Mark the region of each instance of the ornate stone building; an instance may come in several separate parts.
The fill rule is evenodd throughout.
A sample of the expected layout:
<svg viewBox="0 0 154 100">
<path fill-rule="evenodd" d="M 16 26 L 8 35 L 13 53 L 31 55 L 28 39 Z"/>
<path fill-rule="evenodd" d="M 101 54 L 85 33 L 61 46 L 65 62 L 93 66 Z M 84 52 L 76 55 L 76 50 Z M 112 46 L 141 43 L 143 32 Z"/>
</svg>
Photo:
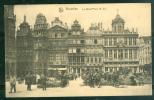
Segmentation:
<svg viewBox="0 0 154 100">
<path fill-rule="evenodd" d="M 4 23 L 5 31 L 5 65 L 6 77 L 10 76 L 12 74 L 16 74 L 16 54 L 15 39 L 15 30 L 16 26 L 15 24 L 16 20 L 16 16 L 14 14 L 14 6 L 12 5 L 5 5 L 4 8 L 4 19 L 5 25 Z"/>
<path fill-rule="evenodd" d="M 105 52 L 105 57 L 104 61 L 105 71 L 110 72 L 119 70 L 123 68 L 127 68 L 132 70 L 134 72 L 138 72 L 139 70 L 139 61 L 137 55 L 138 48 L 137 41 L 138 35 L 137 30 L 135 33 L 134 29 L 131 31 L 128 30 L 130 29 L 125 29 L 124 27 L 125 23 L 124 19 L 121 18 L 119 14 L 117 14 L 115 19 L 112 20 L 112 31 L 104 31 L 102 37 L 103 35 L 103 44 L 104 48 L 103 48 Z"/>
<path fill-rule="evenodd" d="M 151 73 L 152 67 L 152 48 L 151 41 L 152 41 L 150 36 L 142 36 L 144 37 L 139 37 L 138 41 L 139 39 L 138 43 L 139 47 L 138 54 L 139 62 L 140 70 L 139 68 L 140 72 L 147 71 L 150 73 Z"/>
<path fill-rule="evenodd" d="M 92 24 L 85 33 L 81 26 L 77 20 L 74 21 L 70 28 L 57 17 L 51 22 L 51 26 L 49 27 L 45 16 L 41 13 L 36 16 L 35 26 L 34 24 L 34 29 L 31 30 L 27 22 L 25 16 L 23 22 L 20 26 L 20 30 L 17 31 L 17 52 L 20 52 L 17 59 L 17 63 L 20 68 L 19 62 L 25 59 L 25 68 L 29 68 L 29 70 L 33 70 L 36 74 L 40 74 L 45 73 L 49 76 L 53 76 L 55 72 L 59 72 L 64 73 L 66 72 L 71 73 L 75 73 L 79 75 L 83 73 L 86 70 L 90 70 L 90 69 L 107 72 L 111 72 L 119 70 L 123 68 L 127 68 L 132 70 L 132 72 L 140 72 L 141 70 L 139 64 L 139 59 L 138 52 L 140 46 L 137 43 L 138 36 L 138 32 L 133 29 L 130 31 L 129 29 L 125 29 L 125 22 L 118 13 L 112 21 L 112 30 L 106 30 L 102 29 L 102 22 L 97 25 Z M 27 57 L 30 57 L 28 61 L 26 57 L 22 56 L 27 54 Z M 147 55 L 149 58 L 151 50 L 147 52 L 149 52 Z M 26 53 L 21 54 L 25 51 Z"/>
<path fill-rule="evenodd" d="M 68 61 L 67 48 L 67 42 L 68 30 L 66 22 L 65 24 L 57 17 L 55 17 L 55 20 L 51 22 L 51 26 L 48 30 L 48 54 L 49 58 L 48 65 L 48 75 L 51 76 L 53 75 L 56 70 L 62 72 L 66 72 L 67 68 Z"/>
<path fill-rule="evenodd" d="M 85 58 L 84 59 L 85 55 L 85 52 L 84 47 L 85 43 L 84 34 L 85 34 L 83 29 L 81 29 L 81 26 L 77 20 L 76 19 L 73 23 L 73 25 L 71 25 L 71 29 L 69 31 L 68 40 L 67 44 L 68 42 L 68 61 L 69 73 L 74 73 L 80 75 L 84 68 L 85 60 L 84 62 Z"/>
<path fill-rule="evenodd" d="M 87 70 L 92 69 L 99 71 L 104 71 L 103 61 L 104 55 L 103 57 L 104 53 L 102 41 L 102 31 L 99 26 L 98 26 L 94 24 L 92 24 L 89 29 L 85 34 L 85 66 Z"/>
<path fill-rule="evenodd" d="M 17 76 L 20 76 L 25 75 L 29 72 L 33 70 L 32 67 L 33 61 L 32 56 L 33 58 L 33 43 L 32 45 L 33 40 L 31 31 L 33 30 L 30 29 L 30 25 L 29 25 L 26 20 L 26 16 L 24 16 L 24 20 L 20 25 L 18 31 L 17 29 L 16 40 L 16 48 L 17 52 L 16 56 L 17 64 Z"/>
<path fill-rule="evenodd" d="M 37 74 L 46 74 L 47 68 L 48 58 L 48 54 L 47 45 L 48 47 L 47 34 L 48 24 L 46 18 L 43 14 L 39 13 L 36 17 L 36 22 L 35 20 L 34 28 L 32 33 L 33 37 L 33 52 L 34 50 L 33 57 L 33 65 L 34 73 Z"/>
</svg>

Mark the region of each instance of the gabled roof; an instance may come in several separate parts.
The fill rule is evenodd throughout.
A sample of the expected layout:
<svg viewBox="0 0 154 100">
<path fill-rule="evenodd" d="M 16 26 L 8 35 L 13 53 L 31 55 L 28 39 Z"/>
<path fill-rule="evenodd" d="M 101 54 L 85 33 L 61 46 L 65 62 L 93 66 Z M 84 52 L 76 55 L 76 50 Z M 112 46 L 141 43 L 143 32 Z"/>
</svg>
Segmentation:
<svg viewBox="0 0 154 100">
<path fill-rule="evenodd" d="M 48 29 L 50 30 L 48 31 L 53 30 L 67 30 L 67 29 L 58 25 L 56 25 L 54 26 Z"/>
</svg>

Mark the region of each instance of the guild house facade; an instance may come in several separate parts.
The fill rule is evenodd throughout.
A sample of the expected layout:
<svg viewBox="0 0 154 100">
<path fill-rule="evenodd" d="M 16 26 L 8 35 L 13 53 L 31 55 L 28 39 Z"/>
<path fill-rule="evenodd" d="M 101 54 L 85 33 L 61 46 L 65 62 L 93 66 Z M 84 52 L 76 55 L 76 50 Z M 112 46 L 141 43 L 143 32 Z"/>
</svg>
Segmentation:
<svg viewBox="0 0 154 100">
<path fill-rule="evenodd" d="M 30 70 L 32 70 L 32 66 L 31 68 L 33 61 L 33 49 L 34 51 L 32 41 L 33 41 L 32 34 L 32 30 L 30 29 L 30 25 L 28 24 L 26 20 L 26 16 L 24 16 L 24 18 L 23 22 L 22 22 L 17 30 L 16 39 L 16 52 L 17 50 L 16 59 L 17 71 L 17 75 L 25 75 L 27 71 L 28 72 Z"/>
<path fill-rule="evenodd" d="M 55 19 L 48 24 L 46 18 L 43 14 L 39 13 L 36 17 L 36 19 L 33 30 L 26 20 L 26 16 L 24 16 L 23 23 L 21 23 L 17 32 L 16 41 L 17 39 L 16 46 L 17 52 L 16 56 L 17 64 L 17 75 L 24 73 L 26 73 L 30 71 L 36 74 L 46 73 L 49 76 L 53 76 L 53 73 L 57 71 L 62 72 L 75 73 L 79 75 L 83 73 L 84 71 L 92 69 L 95 70 L 107 72 L 111 72 L 119 70 L 122 68 L 126 68 L 131 69 L 133 73 L 141 72 L 139 59 L 138 55 L 138 51 L 140 47 L 137 41 L 139 37 L 137 30 L 131 29 L 125 29 L 125 21 L 118 13 L 112 21 L 111 26 L 112 24 L 112 29 L 105 30 L 102 26 L 102 22 L 97 23 L 92 23 L 88 30 L 85 32 L 82 26 L 78 20 L 74 20 L 70 26 L 70 29 L 66 22 L 61 21 L 59 17 L 55 17 Z M 149 55 L 151 58 L 150 54 Z"/>
<path fill-rule="evenodd" d="M 137 41 L 138 36 L 138 32 L 133 29 L 132 30 L 131 32 L 129 29 L 124 28 L 125 23 L 124 19 L 121 18 L 119 14 L 117 14 L 115 18 L 115 19 L 112 20 L 112 31 L 108 30 L 103 32 L 103 36 L 102 34 L 103 40 L 103 45 L 105 54 L 104 55 L 104 61 L 105 71 L 110 71 L 108 72 L 115 71 L 116 71 L 123 67 L 125 67 L 131 69 L 132 69 L 133 72 L 139 72 L 139 61 L 137 56 L 138 46 L 136 41 Z"/>
<path fill-rule="evenodd" d="M 148 71 L 150 75 L 151 73 L 152 75 L 152 68 L 151 70 L 152 66 L 152 51 L 151 47 L 152 49 L 151 41 L 151 37 L 149 36 L 143 36 L 138 39 L 139 44 L 138 42 L 139 46 L 138 56 L 139 60 L 139 64 L 140 68 L 139 66 L 140 71 L 145 72 L 143 71 Z"/>
<path fill-rule="evenodd" d="M 4 23 L 5 37 L 5 70 L 6 68 L 5 72 L 6 70 L 5 74 L 6 72 L 6 76 L 8 79 L 10 75 L 15 74 L 16 74 L 16 49 L 15 34 L 16 24 L 15 26 L 16 20 L 16 16 L 14 14 L 14 7 L 11 5 L 5 5 L 4 8 L 4 19 L 5 25 Z"/>
</svg>

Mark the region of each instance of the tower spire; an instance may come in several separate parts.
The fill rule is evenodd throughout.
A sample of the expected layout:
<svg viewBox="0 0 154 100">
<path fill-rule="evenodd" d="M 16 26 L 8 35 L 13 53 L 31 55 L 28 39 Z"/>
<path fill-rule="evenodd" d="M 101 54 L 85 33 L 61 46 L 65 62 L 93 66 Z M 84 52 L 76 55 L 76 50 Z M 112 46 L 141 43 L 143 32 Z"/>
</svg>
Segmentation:
<svg viewBox="0 0 154 100">
<path fill-rule="evenodd" d="M 26 16 L 24 14 L 24 22 L 26 22 Z"/>
</svg>

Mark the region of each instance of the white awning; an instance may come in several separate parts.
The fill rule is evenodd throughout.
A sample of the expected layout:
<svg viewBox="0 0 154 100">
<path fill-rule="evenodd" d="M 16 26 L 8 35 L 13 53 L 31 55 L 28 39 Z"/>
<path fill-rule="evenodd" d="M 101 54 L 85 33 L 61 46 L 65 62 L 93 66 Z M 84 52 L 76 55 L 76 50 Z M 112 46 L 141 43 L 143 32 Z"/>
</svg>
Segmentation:
<svg viewBox="0 0 154 100">
<path fill-rule="evenodd" d="M 48 68 L 48 70 L 67 70 L 67 68 Z"/>
</svg>

